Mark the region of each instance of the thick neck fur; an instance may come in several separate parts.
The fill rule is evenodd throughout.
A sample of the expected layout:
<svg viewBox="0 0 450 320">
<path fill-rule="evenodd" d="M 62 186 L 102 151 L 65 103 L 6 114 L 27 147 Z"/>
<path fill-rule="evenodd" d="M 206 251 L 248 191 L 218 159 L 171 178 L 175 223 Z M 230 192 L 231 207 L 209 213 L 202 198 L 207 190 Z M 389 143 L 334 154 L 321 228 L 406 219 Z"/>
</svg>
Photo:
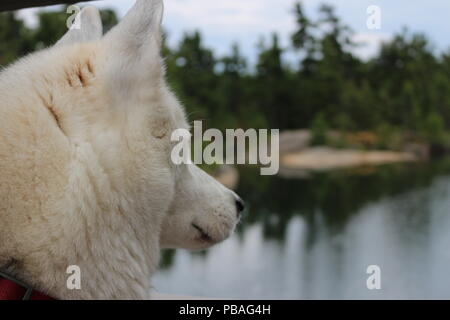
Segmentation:
<svg viewBox="0 0 450 320">
<path fill-rule="evenodd" d="M 131 198 L 117 190 L 96 158 L 91 146 L 86 143 L 75 147 L 73 160 L 70 165 L 67 188 L 63 199 L 55 203 L 53 210 L 46 205 L 47 211 L 29 213 L 16 217 L 16 221 L 9 221 L 16 225 L 28 220 L 30 224 L 20 230 L 9 230 L 8 223 L 1 229 L 2 233 L 12 235 L 12 241 L 2 244 L 2 249 L 8 249 L 2 257 L 20 262 L 9 266 L 8 270 L 27 281 L 38 289 L 58 298 L 67 299 L 147 299 L 150 291 L 150 278 L 158 262 L 159 252 L 158 241 L 159 228 L 157 220 L 148 221 L 147 214 Z M 65 272 L 70 265 L 78 265 L 81 271 L 81 290 L 69 290 L 66 285 L 69 275 Z M 28 239 L 37 231 L 39 235 L 31 244 Z"/>
<path fill-rule="evenodd" d="M 1 233 L 12 234 L 13 241 L 3 244 L 2 249 L 8 249 L 3 258 L 9 253 L 11 259 L 19 261 L 7 269 L 39 289 L 60 299 L 146 299 L 150 291 L 150 277 L 158 262 L 159 248 L 157 247 L 159 230 L 157 220 L 152 220 L 153 224 L 148 221 L 147 214 L 131 198 L 117 190 L 96 158 L 91 146 L 86 143 L 75 147 L 73 160 L 70 165 L 67 188 L 63 199 L 54 203 L 56 207 L 52 209 L 45 205 L 46 211 L 29 213 L 16 217 L 15 221 L 9 221 L 16 225 L 28 220 L 30 224 L 19 230 L 9 230 L 7 222 Z M 81 290 L 69 290 L 65 284 L 69 275 L 65 272 L 69 265 L 78 265 L 81 271 Z M 28 238 L 36 232 L 40 233 L 31 244 Z"/>
</svg>

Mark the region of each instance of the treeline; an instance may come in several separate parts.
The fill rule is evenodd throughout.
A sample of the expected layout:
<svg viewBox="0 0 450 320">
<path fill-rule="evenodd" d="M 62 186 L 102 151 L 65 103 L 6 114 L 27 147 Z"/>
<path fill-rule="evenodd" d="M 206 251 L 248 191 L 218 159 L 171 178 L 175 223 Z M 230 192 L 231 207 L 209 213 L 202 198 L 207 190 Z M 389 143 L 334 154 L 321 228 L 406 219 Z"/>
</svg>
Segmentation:
<svg viewBox="0 0 450 320">
<path fill-rule="evenodd" d="M 286 48 L 280 45 L 279 37 L 276 33 L 260 41 L 256 65 L 250 65 L 247 58 L 242 55 L 236 43 L 227 56 L 218 57 L 212 49 L 205 47 L 200 33 L 185 34 L 177 46 L 164 48 L 168 66 L 168 77 L 172 86 L 186 106 L 191 119 L 204 119 L 205 126 L 222 129 L 239 127 L 292 129 L 311 128 L 316 132 L 324 132 L 331 129 L 345 132 L 370 131 L 391 141 L 393 132 L 402 132 L 431 142 L 445 144 L 450 123 L 450 51 L 445 54 L 436 54 L 426 36 L 422 34 L 412 34 L 405 29 L 384 45 L 376 56 L 365 62 L 352 53 L 359 44 L 354 42 L 353 33 L 336 14 L 332 6 L 321 5 L 317 19 L 313 20 L 306 15 L 301 3 L 297 3 L 293 9 L 293 17 L 297 23 L 297 30 L 290 36 L 291 42 Z M 34 29 L 27 28 L 17 16 L 11 13 L 1 13 L 0 18 L 0 65 L 6 65 L 18 57 L 32 51 L 53 44 L 66 30 L 67 13 L 63 12 L 39 13 L 39 26 Z M 116 14 L 109 9 L 101 12 L 107 30 L 117 22 Z M 284 59 L 287 53 L 296 57 L 294 61 Z"/>
</svg>

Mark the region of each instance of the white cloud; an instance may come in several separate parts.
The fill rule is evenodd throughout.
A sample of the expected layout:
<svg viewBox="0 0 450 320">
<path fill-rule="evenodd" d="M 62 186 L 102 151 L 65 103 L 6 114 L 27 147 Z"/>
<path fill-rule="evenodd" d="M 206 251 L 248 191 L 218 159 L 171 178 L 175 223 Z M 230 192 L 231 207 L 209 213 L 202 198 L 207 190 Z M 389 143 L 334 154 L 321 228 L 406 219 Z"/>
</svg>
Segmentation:
<svg viewBox="0 0 450 320">
<path fill-rule="evenodd" d="M 169 33 L 169 43 L 175 45 L 186 31 L 200 30 L 207 46 L 214 48 L 217 55 L 223 55 L 229 52 L 232 42 L 239 42 L 243 53 L 254 63 L 256 57 L 256 44 L 262 36 L 267 36 L 274 32 L 278 33 L 281 38 L 281 45 L 289 46 L 289 35 L 294 31 L 296 27 L 292 11 L 296 0 L 228 0 L 224 1 L 200 0 L 165 0 L 165 9 L 164 27 Z M 368 44 L 355 50 L 356 54 L 363 58 L 368 58 L 374 54 L 383 40 L 389 39 L 389 35 L 377 33 L 357 33 L 354 40 Z M 94 1 L 93 4 L 99 7 L 111 7 L 116 9 L 120 16 L 124 16 L 135 1 L 129 0 L 108 0 L 104 1 Z M 21 10 L 20 15 L 31 25 L 36 25 L 35 13 L 37 9 Z M 319 5 L 318 1 L 310 0 L 304 0 L 305 7 L 311 11 Z"/>
<path fill-rule="evenodd" d="M 370 32 L 366 33 L 356 33 L 353 37 L 353 41 L 361 45 L 358 48 L 354 49 L 354 53 L 362 59 L 367 60 L 371 58 L 376 55 L 384 42 L 387 42 L 392 39 L 392 35 L 387 33 L 381 33 Z"/>
<path fill-rule="evenodd" d="M 295 22 L 291 14 L 295 0 L 232 0 L 222 1 L 200 0 L 167 0 L 165 6 L 166 15 L 164 24 L 170 35 L 170 43 L 177 43 L 184 32 L 199 29 L 204 36 L 207 45 L 215 48 L 218 54 L 222 55 L 228 52 L 233 42 L 239 42 L 244 53 L 252 58 L 256 55 L 255 49 L 257 43 L 261 36 L 266 36 L 273 32 L 285 35 L 291 34 L 295 27 Z"/>
<path fill-rule="evenodd" d="M 166 12 L 170 13 L 169 19 L 174 19 L 202 29 L 214 29 L 224 31 L 236 30 L 240 31 L 265 32 L 275 30 L 285 31 L 292 26 L 291 20 L 287 14 L 293 7 L 295 0 L 278 0 L 275 4 L 273 0 L 232 0 L 222 1 L 200 0 L 172 0 L 166 2 Z"/>
<path fill-rule="evenodd" d="M 164 27 L 169 32 L 169 44 L 176 44 L 186 31 L 200 30 L 207 46 L 214 48 L 219 55 L 229 52 L 232 43 L 238 41 L 244 54 L 254 61 L 256 54 L 256 45 L 261 36 L 268 37 L 273 31 L 281 35 L 281 43 L 285 46 L 289 44 L 289 36 L 296 28 L 292 11 L 296 0 L 165 0 L 165 10 Z M 404 1 L 378 0 L 348 0 L 344 2 L 337 0 L 303 0 L 306 12 L 315 19 L 317 18 L 317 8 L 322 3 L 328 3 L 336 6 L 338 15 L 342 18 L 344 23 L 349 24 L 356 33 L 355 39 L 365 41 L 367 45 L 356 49 L 355 53 L 363 58 L 367 58 L 373 55 L 379 47 L 381 42 L 387 40 L 404 25 L 408 25 L 412 30 L 424 30 L 437 42 L 438 48 L 447 48 L 450 42 L 445 31 L 449 26 L 447 13 L 450 8 L 450 2 L 444 2 L 440 0 L 427 0 L 426 6 L 417 0 L 405 6 Z M 378 32 L 371 33 L 366 26 L 367 15 L 366 10 L 369 4 L 378 4 L 382 9 L 383 22 L 382 33 Z M 99 7 L 111 7 L 119 11 L 119 16 L 123 16 L 133 4 L 135 0 L 106 0 L 90 2 Z M 35 9 L 29 9 L 19 13 L 32 25 L 36 23 L 33 13 Z"/>
<path fill-rule="evenodd" d="M 36 12 L 40 9 L 34 8 L 30 8 L 28 9 L 24 9 L 19 11 L 18 14 L 19 17 L 24 20 L 25 24 L 29 27 L 33 28 L 37 26 L 38 22 L 36 15 Z"/>
</svg>

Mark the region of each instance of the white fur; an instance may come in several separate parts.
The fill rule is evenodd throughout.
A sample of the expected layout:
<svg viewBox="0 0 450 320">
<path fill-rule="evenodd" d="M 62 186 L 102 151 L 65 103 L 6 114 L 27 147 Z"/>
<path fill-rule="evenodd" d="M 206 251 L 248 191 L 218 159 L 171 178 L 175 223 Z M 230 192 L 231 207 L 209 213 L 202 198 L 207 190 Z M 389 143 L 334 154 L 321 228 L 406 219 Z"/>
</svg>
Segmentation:
<svg viewBox="0 0 450 320">
<path fill-rule="evenodd" d="M 233 231 L 238 220 L 235 205 L 236 195 L 193 165 L 174 166 L 170 160 L 171 143 L 170 134 L 174 129 L 187 127 L 184 111 L 165 83 L 163 62 L 160 56 L 162 4 L 160 0 L 139 0 L 120 24 L 102 38 L 98 12 L 92 8 L 82 10 L 82 30 L 72 30 L 55 46 L 22 59 L 0 74 L 0 266 L 39 290 L 61 299 L 149 299 L 151 276 L 158 265 L 160 247 L 205 248 L 228 237 Z M 81 290 L 68 290 L 66 269 L 70 264 L 81 267 Z M 210 235 L 212 241 L 204 241 L 194 223 Z"/>
</svg>

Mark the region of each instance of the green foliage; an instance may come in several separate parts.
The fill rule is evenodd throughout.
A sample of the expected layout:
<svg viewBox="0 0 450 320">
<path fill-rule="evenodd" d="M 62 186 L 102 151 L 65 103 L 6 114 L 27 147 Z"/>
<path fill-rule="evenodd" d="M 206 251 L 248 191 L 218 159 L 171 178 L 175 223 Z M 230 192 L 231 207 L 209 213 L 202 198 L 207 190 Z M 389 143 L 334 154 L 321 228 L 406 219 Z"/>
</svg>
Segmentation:
<svg viewBox="0 0 450 320">
<path fill-rule="evenodd" d="M 402 132 L 397 128 L 390 125 L 386 123 L 382 123 L 375 128 L 375 132 L 378 138 L 378 142 L 376 146 L 379 149 L 394 150 L 401 151 L 403 147 L 404 142 L 404 138 Z"/>
<path fill-rule="evenodd" d="M 166 58 L 169 82 L 187 108 L 190 119 L 204 120 L 204 127 L 227 128 L 266 128 L 289 129 L 312 128 L 315 143 L 324 143 L 326 139 L 325 130 L 337 130 L 343 132 L 371 131 L 378 135 L 378 147 L 399 149 L 405 133 L 412 132 L 423 139 L 440 144 L 446 143 L 450 125 L 450 52 L 439 56 L 432 49 L 427 36 L 420 34 L 412 34 L 405 29 L 383 45 L 378 55 L 368 61 L 363 61 L 352 54 L 353 50 L 358 44 L 353 42 L 353 33 L 337 15 L 333 7 L 326 5 L 320 6 L 318 19 L 313 20 L 307 16 L 300 1 L 294 7 L 293 13 L 297 26 L 291 37 L 291 44 L 283 48 L 277 34 L 261 39 L 256 64 L 251 66 L 235 43 L 228 54 L 220 57 L 204 45 L 200 32 L 186 33 L 177 46 L 171 47 L 164 44 L 163 53 Z M 12 13 L 0 13 L 0 65 L 5 66 L 20 57 L 34 50 L 46 47 L 57 41 L 67 29 L 66 22 L 68 15 L 64 6 L 61 11 L 42 12 L 38 14 L 39 26 L 34 29 L 29 28 Z M 117 18 L 113 10 L 102 10 L 101 15 L 106 31 L 117 23 Z M 285 58 L 287 52 L 296 59 L 294 67 L 288 65 Z"/>
<path fill-rule="evenodd" d="M 7 65 L 13 61 L 19 56 L 25 55 L 33 50 L 33 47 L 31 31 L 26 27 L 22 21 L 17 18 L 16 14 L 9 12 L 4 13 L 0 13 L 0 66 L 4 66 Z"/>
<path fill-rule="evenodd" d="M 67 19 L 75 12 L 67 13 L 67 6 L 65 6 L 59 11 L 40 11 L 37 13 L 38 27 L 34 29 L 25 26 L 24 22 L 18 18 L 16 13 L 10 12 L 4 12 L 0 13 L 0 66 L 6 66 L 18 58 L 27 54 L 33 51 L 43 49 L 52 45 L 60 39 L 67 31 Z M 112 10 L 100 10 L 100 12 L 105 32 L 111 29 L 118 21 L 116 13 Z"/>
<path fill-rule="evenodd" d="M 322 145 L 327 144 L 327 140 L 328 126 L 324 116 L 321 112 L 315 118 L 312 123 L 311 129 L 312 137 L 312 144 L 315 145 Z"/>
<path fill-rule="evenodd" d="M 436 144 L 440 144 L 444 143 L 445 137 L 445 132 L 444 123 L 442 119 L 437 113 L 433 112 L 428 115 L 425 120 L 424 125 L 424 131 L 425 135 L 431 142 Z"/>
</svg>

